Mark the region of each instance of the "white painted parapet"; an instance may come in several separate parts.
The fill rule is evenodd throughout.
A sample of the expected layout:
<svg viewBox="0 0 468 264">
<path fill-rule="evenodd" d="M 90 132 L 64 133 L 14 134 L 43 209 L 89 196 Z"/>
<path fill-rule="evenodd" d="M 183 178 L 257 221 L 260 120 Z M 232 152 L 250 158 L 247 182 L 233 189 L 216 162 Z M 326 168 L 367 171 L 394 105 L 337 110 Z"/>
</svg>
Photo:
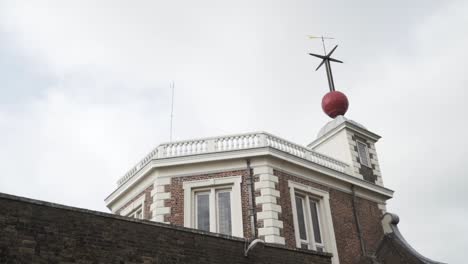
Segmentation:
<svg viewBox="0 0 468 264">
<path fill-rule="evenodd" d="M 351 173 L 350 166 L 346 163 L 319 153 L 310 149 L 264 132 L 253 133 L 192 140 L 167 143 L 159 145 L 142 160 L 117 181 L 118 186 L 122 185 L 132 178 L 141 169 L 152 160 L 201 154 L 238 150 L 268 147 L 279 150 L 337 171 L 345 173 Z"/>
</svg>

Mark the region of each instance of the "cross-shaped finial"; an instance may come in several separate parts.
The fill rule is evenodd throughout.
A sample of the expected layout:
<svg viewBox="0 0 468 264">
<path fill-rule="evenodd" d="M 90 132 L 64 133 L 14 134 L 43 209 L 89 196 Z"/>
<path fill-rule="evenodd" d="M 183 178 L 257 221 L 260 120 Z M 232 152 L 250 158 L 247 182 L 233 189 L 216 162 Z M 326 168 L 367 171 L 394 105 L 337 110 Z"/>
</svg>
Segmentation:
<svg viewBox="0 0 468 264">
<path fill-rule="evenodd" d="M 342 61 L 332 58 L 331 57 L 332 53 L 335 51 L 338 46 L 336 45 L 327 55 L 325 48 L 324 39 L 332 39 L 334 38 L 324 37 L 316 37 L 310 36 L 310 38 L 318 38 L 322 39 L 322 41 L 324 52 L 325 55 L 321 55 L 310 53 L 309 54 L 309 55 L 323 59 L 322 60 L 322 61 L 316 69 L 316 71 L 324 64 L 325 64 L 327 75 L 329 86 L 330 91 L 335 91 L 334 83 L 333 78 L 330 62 L 331 61 L 340 63 L 344 63 Z"/>
</svg>

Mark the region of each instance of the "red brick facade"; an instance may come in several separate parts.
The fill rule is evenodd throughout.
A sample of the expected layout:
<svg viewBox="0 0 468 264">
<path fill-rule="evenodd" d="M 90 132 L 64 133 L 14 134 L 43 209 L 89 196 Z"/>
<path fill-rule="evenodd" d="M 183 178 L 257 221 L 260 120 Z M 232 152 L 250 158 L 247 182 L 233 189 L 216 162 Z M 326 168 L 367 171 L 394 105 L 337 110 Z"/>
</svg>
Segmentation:
<svg viewBox="0 0 468 264">
<path fill-rule="evenodd" d="M 283 228 L 279 234 L 285 238 L 286 247 L 293 249 L 296 248 L 293 217 L 292 210 L 292 206 L 288 184 L 289 180 L 323 190 L 329 193 L 331 211 L 338 253 L 341 264 L 357 263 L 360 259 L 362 254 L 359 237 L 353 211 L 352 195 L 347 193 L 318 184 L 309 181 L 277 170 L 273 174 L 278 177 L 278 183 L 275 188 L 280 191 L 280 197 L 277 202 L 282 207 L 282 212 L 279 216 L 279 220 L 283 221 Z M 165 218 L 165 221 L 175 225 L 184 226 L 184 195 L 183 182 L 234 176 L 242 176 L 241 188 L 242 204 L 242 213 L 244 237 L 248 238 L 252 237 L 248 213 L 249 199 L 247 182 L 247 178 L 249 174 L 247 170 L 238 170 L 218 173 L 204 174 L 182 177 L 173 177 L 170 185 L 166 186 L 166 192 L 171 192 L 171 198 L 165 201 L 165 206 L 170 207 L 171 214 Z M 356 197 L 356 210 L 360 222 L 362 234 L 366 249 L 368 253 L 374 252 L 383 237 L 383 232 L 380 220 L 382 213 L 378 207 L 377 203 Z M 144 194 L 146 195 L 145 202 L 145 219 L 151 219 L 149 212 L 149 207 L 152 202 L 151 195 L 152 186 L 130 201 L 127 205 Z M 257 220 L 257 232 L 259 227 L 262 227 L 262 222 Z M 261 211 L 261 207 L 256 207 L 257 212 Z M 255 196 L 261 195 L 257 190 Z"/>
<path fill-rule="evenodd" d="M 330 198 L 330 205 L 338 253 L 341 264 L 357 263 L 361 257 L 360 241 L 358 236 L 357 227 L 353 212 L 352 195 L 321 185 L 275 170 L 274 173 L 279 179 L 279 188 L 281 195 L 279 201 L 282 208 L 282 213 L 279 219 L 283 221 L 283 235 L 285 238 L 287 247 L 292 248 L 296 247 L 293 218 L 291 204 L 290 194 L 288 186 L 288 180 L 290 180 L 329 192 Z M 380 221 L 382 214 L 378 207 L 377 203 L 356 197 L 356 207 L 367 252 L 374 252 L 383 236 L 382 226 Z"/>
<path fill-rule="evenodd" d="M 176 177 L 172 178 L 171 184 L 166 191 L 171 193 L 171 199 L 167 200 L 165 206 L 171 207 L 171 215 L 165 219 L 166 221 L 172 224 L 183 226 L 184 224 L 184 198 L 183 181 L 191 181 L 202 180 L 206 179 L 227 177 L 236 176 L 242 176 L 241 190 L 242 204 L 242 216 L 244 237 L 248 238 L 252 236 L 251 233 L 250 222 L 248 214 L 249 201 L 247 181 L 248 174 L 248 170 L 240 170 L 236 171 L 231 171 L 218 173 L 197 175 L 184 177 Z"/>
</svg>

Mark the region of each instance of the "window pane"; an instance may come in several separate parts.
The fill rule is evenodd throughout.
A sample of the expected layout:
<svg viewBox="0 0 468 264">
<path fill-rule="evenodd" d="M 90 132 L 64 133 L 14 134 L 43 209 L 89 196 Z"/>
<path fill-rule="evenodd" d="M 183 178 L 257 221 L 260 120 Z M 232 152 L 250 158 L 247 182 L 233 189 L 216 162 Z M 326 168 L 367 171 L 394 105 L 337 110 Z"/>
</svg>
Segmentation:
<svg viewBox="0 0 468 264">
<path fill-rule="evenodd" d="M 303 206 L 303 198 L 298 196 L 296 196 L 296 208 L 298 220 L 298 224 L 299 228 L 300 239 L 305 240 L 307 240 L 307 236 L 305 222 Z"/>
<path fill-rule="evenodd" d="M 322 242 L 320 231 L 319 221 L 317 209 L 317 204 L 315 201 L 311 200 L 310 201 L 310 205 L 311 217 L 313 229 L 315 240 L 315 242 L 319 243 L 323 243 Z"/>
<path fill-rule="evenodd" d="M 231 192 L 227 191 L 217 192 L 218 199 L 217 203 L 218 211 L 218 232 L 222 234 L 232 235 L 231 234 L 232 229 L 231 224 L 231 202 L 230 200 Z"/>
<path fill-rule="evenodd" d="M 366 145 L 363 143 L 358 141 L 357 144 L 358 152 L 361 164 L 366 165 L 364 166 L 370 167 L 370 166 L 367 154 L 367 145 Z"/>
<path fill-rule="evenodd" d="M 140 210 L 136 212 L 135 217 L 135 218 L 140 219 L 142 219 L 142 211 Z"/>
<path fill-rule="evenodd" d="M 206 231 L 210 231 L 210 222 L 209 201 L 209 193 L 200 193 L 196 194 L 196 207 L 197 227 L 198 229 Z"/>
</svg>

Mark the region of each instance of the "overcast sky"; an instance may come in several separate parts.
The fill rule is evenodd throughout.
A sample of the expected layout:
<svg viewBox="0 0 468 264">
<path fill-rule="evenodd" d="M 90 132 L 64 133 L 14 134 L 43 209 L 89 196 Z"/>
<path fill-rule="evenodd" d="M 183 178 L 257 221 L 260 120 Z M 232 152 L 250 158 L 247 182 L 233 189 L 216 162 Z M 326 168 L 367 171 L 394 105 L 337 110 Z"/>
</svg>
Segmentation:
<svg viewBox="0 0 468 264">
<path fill-rule="evenodd" d="M 347 94 L 351 104 L 347 116 L 383 137 L 377 145 L 385 186 L 396 191 L 394 197 L 388 204 L 388 210 L 401 216 L 400 229 L 411 244 L 426 256 L 449 263 L 464 263 L 468 241 L 468 174 L 468 104 L 468 1 L 395 0 L 391 1 L 254 1 L 248 0 L 226 1 L 213 0 L 185 1 L 0 1 L 0 192 L 107 212 L 103 200 L 116 186 L 116 180 L 156 145 L 169 140 L 170 81 L 175 80 L 174 138 L 183 139 L 256 131 L 266 131 L 304 145 L 314 140 L 318 131 L 329 119 L 320 108 L 321 99 L 328 89 L 324 70 L 314 71 L 319 61 L 306 53 L 321 52 L 320 42 L 308 39 L 309 34 L 335 36 L 328 46 L 339 44 L 334 56 L 346 63 L 333 66 L 336 88 Z"/>
</svg>

